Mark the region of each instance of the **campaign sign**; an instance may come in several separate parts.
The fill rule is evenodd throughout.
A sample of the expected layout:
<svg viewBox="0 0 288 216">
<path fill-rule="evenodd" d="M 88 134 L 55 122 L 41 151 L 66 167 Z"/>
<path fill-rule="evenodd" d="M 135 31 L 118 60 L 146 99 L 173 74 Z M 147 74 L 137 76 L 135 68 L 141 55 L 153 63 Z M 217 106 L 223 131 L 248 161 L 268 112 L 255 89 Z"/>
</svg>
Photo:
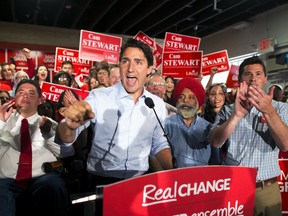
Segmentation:
<svg viewBox="0 0 288 216">
<path fill-rule="evenodd" d="M 154 59 L 154 64 L 156 69 L 158 69 L 160 66 L 162 62 L 162 58 L 163 50 L 161 46 L 157 43 L 155 43 L 155 48 L 153 53 Z"/>
<path fill-rule="evenodd" d="M 54 70 L 56 71 L 60 71 L 61 69 L 61 63 L 64 61 L 71 61 L 73 65 L 74 69 L 74 72 L 77 74 L 88 74 L 93 62 L 89 60 L 84 60 L 86 59 L 79 58 L 79 51 L 77 50 L 64 48 L 56 47 L 55 58 L 55 66 Z"/>
<path fill-rule="evenodd" d="M 139 31 L 134 37 L 134 39 L 136 39 L 140 41 L 141 41 L 149 46 L 153 49 L 154 49 L 155 45 L 155 44 L 154 40 L 147 35 L 141 31 Z"/>
<path fill-rule="evenodd" d="M 26 72 L 28 71 L 28 65 L 27 60 L 25 56 L 22 52 L 22 50 L 12 50 L 8 49 L 7 52 L 8 56 L 8 60 L 11 62 L 9 58 L 13 58 L 17 67 L 17 71 L 22 70 Z M 30 54 L 31 57 L 35 64 L 36 57 L 37 59 L 37 55 L 36 51 L 31 51 Z"/>
<path fill-rule="evenodd" d="M 227 79 L 226 84 L 228 88 L 235 88 L 239 86 L 238 78 L 239 72 L 239 66 L 235 65 L 231 65 L 229 73 Z"/>
<path fill-rule="evenodd" d="M 228 55 L 227 50 L 223 50 L 221 51 L 212 53 L 204 55 L 203 54 L 202 63 L 202 72 L 203 76 L 210 75 L 211 71 L 211 68 L 216 67 L 218 68 L 218 73 L 220 72 L 224 72 L 229 70 L 229 59 Z"/>
<path fill-rule="evenodd" d="M 199 167 L 182 168 L 158 172 L 130 179 L 103 187 L 103 214 L 108 216 L 113 215 L 121 216 L 124 215 L 145 215 L 154 216 L 165 215 L 182 216 L 205 215 L 239 216 L 241 215 L 252 216 L 254 209 L 254 202 L 256 175 L 257 169 L 237 166 L 203 166 Z"/>
<path fill-rule="evenodd" d="M 198 51 L 201 39 L 197 37 L 195 37 L 184 35 L 174 33 L 166 32 L 164 43 L 163 51 L 165 52 L 180 51 Z"/>
<path fill-rule="evenodd" d="M 119 61 L 121 42 L 122 44 L 122 39 L 123 38 L 104 34 L 83 30 L 81 30 L 79 46 L 79 56 L 80 58 L 89 60 L 94 61 L 100 61 L 105 60 L 109 63 L 113 64 L 117 64 Z"/>
<path fill-rule="evenodd" d="M 162 72 L 163 76 L 171 76 L 175 78 L 179 78 L 180 79 L 186 77 L 197 77 L 201 71 L 202 64 L 201 63 L 202 55 L 203 51 L 191 52 L 186 52 L 180 51 L 178 52 L 164 52 L 163 54 L 162 67 Z"/>
<path fill-rule="evenodd" d="M 281 174 L 278 178 L 278 182 L 281 193 L 282 201 L 282 214 L 288 214 L 288 159 L 279 159 L 279 165 L 281 170 Z"/>
<path fill-rule="evenodd" d="M 86 91 L 61 85 L 56 84 L 48 82 L 43 82 L 41 86 L 42 94 L 42 95 L 46 100 L 50 100 L 54 102 L 58 102 L 60 96 L 63 91 L 67 90 L 71 90 L 75 92 L 79 97 L 79 98 L 83 100 L 88 96 L 89 92 L 90 91 Z"/>
</svg>

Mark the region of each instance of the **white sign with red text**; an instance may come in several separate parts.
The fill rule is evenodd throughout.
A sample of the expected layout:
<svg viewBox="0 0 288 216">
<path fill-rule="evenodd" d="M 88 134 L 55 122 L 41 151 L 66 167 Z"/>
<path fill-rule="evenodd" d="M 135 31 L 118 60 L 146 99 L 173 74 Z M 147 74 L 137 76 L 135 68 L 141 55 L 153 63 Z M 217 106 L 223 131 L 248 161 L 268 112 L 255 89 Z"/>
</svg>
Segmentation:
<svg viewBox="0 0 288 216">
<path fill-rule="evenodd" d="M 210 75 L 212 66 L 213 67 L 217 67 L 218 68 L 218 72 L 224 72 L 229 70 L 229 59 L 228 55 L 227 50 L 223 50 L 221 51 L 220 51 L 204 55 L 203 54 L 202 63 L 202 72 L 203 76 Z"/>
<path fill-rule="evenodd" d="M 184 35 L 174 33 L 166 32 L 164 43 L 163 52 L 183 51 L 198 51 L 201 39 L 201 38 Z"/>
<path fill-rule="evenodd" d="M 79 98 L 83 100 L 88 96 L 89 92 L 89 91 L 82 90 L 65 86 L 66 85 L 60 85 L 52 83 L 47 82 L 43 82 L 41 86 L 42 95 L 46 100 L 50 100 L 54 102 L 58 102 L 60 96 L 63 91 L 68 90 L 73 90 L 79 97 Z"/>
<path fill-rule="evenodd" d="M 180 79 L 186 77 L 197 77 L 201 71 L 202 63 L 201 65 L 202 55 L 203 51 L 191 52 L 186 52 L 180 51 L 178 52 L 164 52 L 163 54 L 162 67 L 162 72 L 163 76 L 171 76 L 175 78 L 179 78 Z"/>
<path fill-rule="evenodd" d="M 60 71 L 61 69 L 61 63 L 64 61 L 71 61 L 73 65 L 74 68 L 74 72 L 77 74 L 88 74 L 91 67 L 93 63 L 92 61 L 79 58 L 79 51 L 77 50 L 58 47 L 57 47 L 56 46 L 54 71 Z"/>
<path fill-rule="evenodd" d="M 84 59 L 88 59 L 92 61 L 101 61 L 105 60 L 109 63 L 113 64 L 117 64 L 119 61 L 120 50 L 122 42 L 122 38 L 120 37 L 113 36 L 94 32 L 83 30 L 81 30 L 79 46 L 79 57 Z"/>
<path fill-rule="evenodd" d="M 235 216 L 246 215 L 253 215 L 254 209 L 254 203 L 256 174 L 257 170 L 254 168 L 235 166 L 204 166 L 200 167 L 181 168 L 153 173 L 112 184 L 104 187 L 103 194 L 103 215 L 108 216 L 115 215 L 119 216 L 130 215 L 147 215 L 151 216 L 168 215 L 178 216 L 207 215 Z"/>
</svg>

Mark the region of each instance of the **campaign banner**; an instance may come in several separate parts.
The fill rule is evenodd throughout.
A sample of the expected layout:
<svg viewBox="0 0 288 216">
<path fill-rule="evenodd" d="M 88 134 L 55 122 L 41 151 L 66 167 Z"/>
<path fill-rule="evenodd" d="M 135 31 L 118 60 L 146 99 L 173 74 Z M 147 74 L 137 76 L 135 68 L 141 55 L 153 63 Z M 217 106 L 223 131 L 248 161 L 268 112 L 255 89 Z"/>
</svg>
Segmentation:
<svg viewBox="0 0 288 216">
<path fill-rule="evenodd" d="M 79 98 L 83 100 L 88 96 L 89 92 L 84 90 L 78 89 L 56 84 L 47 82 L 43 82 L 41 86 L 42 94 L 42 95 L 46 100 L 50 100 L 54 102 L 58 102 L 60 96 L 63 91 L 67 90 L 71 90 L 75 92 L 79 97 Z"/>
<path fill-rule="evenodd" d="M 153 39 L 144 33 L 145 32 L 139 31 L 133 38 L 141 41 L 151 47 L 151 49 L 153 49 L 154 51 L 155 43 L 154 39 Z"/>
<path fill-rule="evenodd" d="M 122 42 L 122 38 L 120 37 L 113 36 L 94 32 L 83 30 L 82 29 L 80 34 L 79 51 L 79 58 L 94 61 L 101 61 L 106 60 L 108 63 L 115 64 L 119 63 L 120 50 Z"/>
<path fill-rule="evenodd" d="M 166 32 L 164 41 L 163 52 L 182 51 L 198 51 L 201 39 L 201 38 L 184 35 L 168 32 Z"/>
<path fill-rule="evenodd" d="M 158 69 L 162 63 L 163 48 L 157 43 L 155 43 L 155 48 L 153 53 L 154 57 L 154 64 L 156 69 Z"/>
<path fill-rule="evenodd" d="M 203 76 L 210 75 L 211 71 L 211 68 L 216 67 L 218 68 L 218 73 L 228 71 L 229 69 L 229 59 L 228 55 L 227 50 L 224 50 L 220 51 L 204 55 L 203 54 L 202 63 L 202 72 Z"/>
<path fill-rule="evenodd" d="M 8 60 L 11 64 L 11 60 L 14 59 L 15 63 L 17 66 L 17 71 L 23 70 L 23 71 L 27 72 L 28 70 L 28 65 L 27 60 L 25 56 L 22 52 L 22 50 L 8 49 L 7 50 Z M 36 51 L 30 51 L 30 56 L 32 57 L 32 61 L 34 62 L 35 65 L 35 61 L 37 57 L 37 55 Z"/>
<path fill-rule="evenodd" d="M 254 208 L 255 185 L 257 168 L 252 168 L 236 166 L 203 166 L 201 167 L 181 168 L 153 173 L 108 185 L 103 188 L 103 215 L 107 216 L 114 215 L 120 216 L 125 215 L 147 215 L 152 216 L 167 215 L 180 216 L 203 215 L 217 215 L 228 216 L 253 215 Z"/>
<path fill-rule="evenodd" d="M 178 52 L 164 52 L 163 54 L 162 67 L 162 75 L 165 76 L 171 76 L 175 78 L 180 79 L 186 77 L 198 77 L 198 76 L 201 71 L 202 65 L 201 63 L 203 51 L 190 52 L 186 52 L 180 51 Z"/>
<path fill-rule="evenodd" d="M 281 194 L 282 200 L 282 214 L 288 214 L 288 158 L 286 159 L 279 159 L 279 165 L 281 170 L 281 174 L 278 178 L 278 182 Z"/>
<path fill-rule="evenodd" d="M 237 88 L 239 85 L 238 79 L 239 71 L 239 66 L 235 65 L 231 65 L 230 68 L 226 83 L 227 87 L 230 88 Z"/>
<path fill-rule="evenodd" d="M 87 60 L 80 58 L 79 57 L 79 52 L 78 50 L 56 47 L 55 56 L 55 65 L 54 70 L 58 72 L 59 71 L 61 70 L 61 63 L 64 61 L 71 61 L 73 65 L 74 69 L 74 72 L 77 74 L 89 74 L 89 70 L 91 67 L 93 63 L 93 61 Z"/>
</svg>

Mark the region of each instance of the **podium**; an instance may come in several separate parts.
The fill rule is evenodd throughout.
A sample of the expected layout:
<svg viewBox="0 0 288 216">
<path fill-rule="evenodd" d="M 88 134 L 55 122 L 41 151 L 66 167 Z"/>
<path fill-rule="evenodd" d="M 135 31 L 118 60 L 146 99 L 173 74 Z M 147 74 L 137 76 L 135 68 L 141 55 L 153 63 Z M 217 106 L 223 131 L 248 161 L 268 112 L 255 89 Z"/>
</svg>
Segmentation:
<svg viewBox="0 0 288 216">
<path fill-rule="evenodd" d="M 147 215 L 151 216 L 168 215 L 178 216 L 199 215 L 244 215 L 246 216 L 253 215 L 255 190 L 256 175 L 257 169 L 237 166 L 200 166 L 202 167 L 181 168 L 153 173 L 108 185 L 103 188 L 103 215 L 108 216 L 115 215 L 119 216 L 124 215 Z"/>
</svg>

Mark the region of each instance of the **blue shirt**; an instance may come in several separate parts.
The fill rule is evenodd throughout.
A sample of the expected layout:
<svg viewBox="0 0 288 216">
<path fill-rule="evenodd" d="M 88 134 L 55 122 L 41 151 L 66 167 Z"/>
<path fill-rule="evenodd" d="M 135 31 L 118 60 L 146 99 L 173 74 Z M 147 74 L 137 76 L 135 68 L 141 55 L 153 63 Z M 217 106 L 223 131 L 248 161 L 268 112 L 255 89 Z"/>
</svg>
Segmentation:
<svg viewBox="0 0 288 216">
<path fill-rule="evenodd" d="M 178 167 L 183 167 L 200 166 L 207 165 L 211 155 L 211 147 L 208 141 L 208 134 L 210 130 L 211 124 L 203 118 L 196 116 L 195 120 L 191 124 L 188 128 L 179 114 L 168 117 L 165 121 L 165 129 L 171 141 L 174 156 L 176 159 Z"/>
<path fill-rule="evenodd" d="M 119 178 L 128 178 L 140 175 L 147 171 L 149 167 L 148 158 L 151 150 L 153 156 L 162 150 L 169 147 L 168 143 L 154 113 L 153 109 L 148 108 L 144 101 L 146 96 L 153 99 L 155 106 L 154 108 L 160 120 L 163 124 L 166 117 L 166 110 L 164 101 L 156 96 L 150 93 L 143 88 L 143 93 L 135 105 L 134 99 L 128 94 L 120 82 L 110 87 L 95 89 L 91 91 L 85 101 L 91 105 L 92 109 L 95 114 L 95 118 L 91 120 L 94 130 L 91 150 L 87 162 L 87 168 L 89 172 L 97 175 L 114 177 Z M 82 127 L 77 130 L 78 135 Z M 90 122 L 84 126 L 88 127 Z"/>
<path fill-rule="evenodd" d="M 229 165 L 253 167 L 258 169 L 257 176 L 257 181 L 260 181 L 272 178 L 280 175 L 280 168 L 278 163 L 279 151 L 277 144 L 271 135 L 267 123 L 261 121 L 262 113 L 253 106 L 249 113 L 243 118 L 240 121 L 231 135 L 227 140 L 228 148 L 227 156 L 224 159 L 223 164 Z M 218 114 L 212 127 L 212 130 L 226 121 L 234 111 L 234 104 L 229 106 L 225 106 Z M 277 102 L 273 100 L 272 104 L 276 111 L 279 115 L 283 122 L 287 125 L 288 121 L 288 103 Z"/>
</svg>

